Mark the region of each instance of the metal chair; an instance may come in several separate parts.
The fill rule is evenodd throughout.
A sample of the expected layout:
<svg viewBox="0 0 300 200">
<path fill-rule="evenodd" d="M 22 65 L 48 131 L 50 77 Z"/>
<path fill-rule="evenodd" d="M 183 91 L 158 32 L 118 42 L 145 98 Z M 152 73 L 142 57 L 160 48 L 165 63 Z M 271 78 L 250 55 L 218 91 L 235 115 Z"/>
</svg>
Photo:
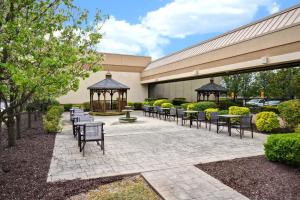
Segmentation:
<svg viewBox="0 0 300 200">
<path fill-rule="evenodd" d="M 77 122 L 93 122 L 94 120 L 94 118 L 92 116 L 88 115 L 82 115 L 77 117 Z M 76 137 L 77 133 L 81 133 L 83 128 L 84 127 L 79 126 L 77 130 L 75 132 L 75 136 L 73 137 Z"/>
<path fill-rule="evenodd" d="M 160 119 L 161 119 L 161 116 L 164 116 L 164 113 L 160 106 L 156 106 L 155 109 L 156 117 Z"/>
<path fill-rule="evenodd" d="M 176 108 L 170 108 L 170 111 L 167 115 L 167 116 L 169 119 L 173 118 L 175 120 L 177 116 L 177 113 Z"/>
<path fill-rule="evenodd" d="M 217 133 L 221 132 L 220 131 L 220 129 L 218 128 L 227 126 L 227 122 L 221 121 L 219 120 L 219 116 L 217 112 L 212 112 L 210 117 L 209 124 L 209 131 L 211 131 L 211 124 L 215 124 L 217 127 Z"/>
<path fill-rule="evenodd" d="M 207 127 L 207 122 L 205 114 L 206 113 L 201 111 L 199 112 L 198 113 L 197 118 L 196 118 L 192 120 L 197 122 L 197 129 L 199 129 L 199 122 L 200 124 L 200 128 L 201 126 L 201 122 L 205 122 L 206 124 L 206 129 Z"/>
<path fill-rule="evenodd" d="M 150 112 L 149 106 L 145 105 L 144 105 L 143 110 L 144 116 L 148 115 L 146 114 Z"/>
<path fill-rule="evenodd" d="M 243 134 L 244 136 L 244 130 L 246 129 L 250 129 L 251 131 L 251 135 L 253 139 L 253 131 L 252 116 L 242 116 L 240 119 L 240 123 L 235 125 L 232 125 L 231 127 L 236 129 L 240 134 L 240 138 L 242 139 Z"/>
<path fill-rule="evenodd" d="M 177 109 L 177 125 L 178 123 L 178 119 L 181 119 L 182 125 L 183 126 L 184 125 L 186 120 L 190 120 L 189 119 L 184 112 L 184 109 Z"/>
<path fill-rule="evenodd" d="M 80 151 L 81 152 L 83 152 L 83 157 L 85 154 L 84 150 L 87 142 L 96 142 L 100 147 L 103 152 L 103 156 L 105 154 L 104 143 L 104 131 L 103 127 L 104 123 L 100 122 L 95 122 L 91 123 L 87 123 L 83 126 L 83 130 L 81 134 Z"/>
</svg>

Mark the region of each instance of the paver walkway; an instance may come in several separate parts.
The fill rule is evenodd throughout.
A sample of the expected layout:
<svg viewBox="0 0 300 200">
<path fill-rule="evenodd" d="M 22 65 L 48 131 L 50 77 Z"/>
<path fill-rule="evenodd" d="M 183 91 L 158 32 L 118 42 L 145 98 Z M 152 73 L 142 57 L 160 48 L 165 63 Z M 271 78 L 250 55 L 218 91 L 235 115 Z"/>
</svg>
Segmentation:
<svg viewBox="0 0 300 200">
<path fill-rule="evenodd" d="M 251 156 L 259 155 L 263 154 L 263 144 L 266 138 L 265 135 L 255 134 L 253 139 L 250 138 L 250 134 L 246 132 L 246 137 L 241 140 L 238 134 L 229 137 L 225 129 L 222 134 L 217 134 L 213 128 L 211 132 L 204 128 L 200 129 L 193 128 L 178 125 L 174 122 L 170 122 L 142 116 L 141 112 L 135 112 L 131 114 L 138 116 L 138 122 L 134 124 L 121 124 L 117 123 L 118 116 L 110 117 L 95 117 L 95 121 L 100 120 L 106 122 L 105 129 L 105 155 L 103 155 L 99 147 L 94 143 L 88 143 L 86 147 L 85 158 L 79 151 L 76 140 L 73 137 L 71 127 L 67 113 L 65 116 L 64 128 L 62 134 L 58 134 L 56 137 L 54 150 L 47 181 L 69 180 L 70 179 L 80 178 L 84 179 L 134 173 L 152 172 L 162 170 L 171 169 L 184 166 L 191 166 L 201 163 Z"/>
<path fill-rule="evenodd" d="M 156 190 L 164 199 L 169 200 L 188 200 L 192 199 L 197 200 L 230 200 L 247 200 L 247 198 L 231 188 L 225 185 L 218 180 L 210 176 L 201 170 L 193 166 L 185 166 L 183 167 L 174 168 L 142 173 L 144 177 Z"/>
</svg>

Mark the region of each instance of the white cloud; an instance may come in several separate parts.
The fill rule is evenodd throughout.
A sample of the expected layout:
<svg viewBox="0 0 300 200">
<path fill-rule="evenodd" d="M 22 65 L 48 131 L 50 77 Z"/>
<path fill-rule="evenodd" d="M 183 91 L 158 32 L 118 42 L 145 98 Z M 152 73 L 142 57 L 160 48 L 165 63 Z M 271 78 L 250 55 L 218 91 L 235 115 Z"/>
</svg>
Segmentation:
<svg viewBox="0 0 300 200">
<path fill-rule="evenodd" d="M 169 42 L 170 38 L 185 38 L 191 35 L 224 32 L 231 29 L 245 24 L 252 21 L 259 8 L 264 7 L 271 13 L 279 11 L 279 5 L 273 0 L 187 0 L 176 0 L 156 10 L 149 12 L 143 17 L 140 18 L 140 23 L 136 24 L 131 24 L 125 21 L 118 20 L 113 17 L 104 24 L 102 31 L 105 34 L 98 48 L 101 51 L 116 53 L 139 54 L 149 55 L 156 59 L 163 55 L 163 49 Z"/>
</svg>

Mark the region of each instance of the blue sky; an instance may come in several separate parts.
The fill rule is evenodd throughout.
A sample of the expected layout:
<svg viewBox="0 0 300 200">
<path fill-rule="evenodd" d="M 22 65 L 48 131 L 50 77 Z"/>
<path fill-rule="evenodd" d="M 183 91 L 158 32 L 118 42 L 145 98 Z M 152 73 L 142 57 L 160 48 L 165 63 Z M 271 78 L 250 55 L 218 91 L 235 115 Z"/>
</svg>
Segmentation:
<svg viewBox="0 0 300 200">
<path fill-rule="evenodd" d="M 119 53 L 151 56 L 155 59 L 177 51 L 218 35 L 230 30 L 262 18 L 271 14 L 295 5 L 300 3 L 300 0 L 75 0 L 75 4 L 89 11 L 92 17 L 97 9 L 101 10 L 103 14 L 111 16 L 105 23 L 103 27 L 100 31 L 103 35 L 103 39 L 97 47 L 99 51 L 104 52 Z"/>
</svg>

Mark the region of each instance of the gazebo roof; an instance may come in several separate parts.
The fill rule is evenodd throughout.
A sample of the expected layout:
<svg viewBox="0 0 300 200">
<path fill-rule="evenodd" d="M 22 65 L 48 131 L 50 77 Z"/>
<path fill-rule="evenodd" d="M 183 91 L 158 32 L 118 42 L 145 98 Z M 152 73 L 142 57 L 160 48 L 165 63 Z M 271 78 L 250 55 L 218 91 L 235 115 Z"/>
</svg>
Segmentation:
<svg viewBox="0 0 300 200">
<path fill-rule="evenodd" d="M 228 90 L 220 85 L 216 84 L 215 85 L 213 78 L 212 80 L 211 78 L 210 83 L 207 84 L 202 86 L 194 91 L 201 92 L 217 92 L 226 93 Z"/>
<path fill-rule="evenodd" d="M 109 71 L 106 75 L 106 78 L 103 80 L 94 84 L 94 85 L 89 86 L 88 89 L 92 90 L 95 89 L 113 90 L 114 89 L 125 90 L 130 89 L 129 87 L 111 78 L 112 76 L 110 72 Z"/>
</svg>

